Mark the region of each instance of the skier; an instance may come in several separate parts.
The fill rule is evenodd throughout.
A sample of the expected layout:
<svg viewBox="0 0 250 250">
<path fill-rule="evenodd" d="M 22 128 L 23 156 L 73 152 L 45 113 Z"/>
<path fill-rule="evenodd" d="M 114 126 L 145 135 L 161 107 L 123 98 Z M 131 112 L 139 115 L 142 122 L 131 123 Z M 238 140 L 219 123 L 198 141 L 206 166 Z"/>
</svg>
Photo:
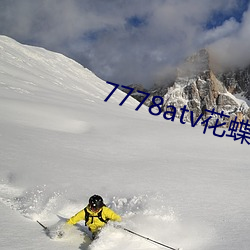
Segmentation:
<svg viewBox="0 0 250 250">
<path fill-rule="evenodd" d="M 97 195 L 94 195 L 89 198 L 89 203 L 86 207 L 70 218 L 67 222 L 67 224 L 73 225 L 80 221 L 81 220 L 85 220 L 85 224 L 89 229 L 92 233 L 92 238 L 94 239 L 97 235 L 101 228 L 105 226 L 105 225 L 109 220 L 121 222 L 121 217 L 112 210 L 110 208 L 106 207 L 101 196 Z"/>
</svg>

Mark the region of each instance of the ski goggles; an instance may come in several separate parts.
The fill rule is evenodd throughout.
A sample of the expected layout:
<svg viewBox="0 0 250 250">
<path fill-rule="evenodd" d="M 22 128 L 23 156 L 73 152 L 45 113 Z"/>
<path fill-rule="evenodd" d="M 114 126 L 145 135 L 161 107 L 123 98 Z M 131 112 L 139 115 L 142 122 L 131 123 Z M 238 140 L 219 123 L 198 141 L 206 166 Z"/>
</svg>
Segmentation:
<svg viewBox="0 0 250 250">
<path fill-rule="evenodd" d="M 100 210 L 101 208 L 96 206 L 90 205 L 89 207 L 91 211 L 96 212 Z"/>
</svg>

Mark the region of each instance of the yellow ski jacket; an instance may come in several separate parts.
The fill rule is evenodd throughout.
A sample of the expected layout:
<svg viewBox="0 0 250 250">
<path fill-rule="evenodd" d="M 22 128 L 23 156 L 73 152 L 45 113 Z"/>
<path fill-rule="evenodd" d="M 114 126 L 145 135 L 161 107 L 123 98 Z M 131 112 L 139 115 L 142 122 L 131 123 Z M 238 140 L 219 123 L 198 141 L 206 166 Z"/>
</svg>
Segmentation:
<svg viewBox="0 0 250 250">
<path fill-rule="evenodd" d="M 103 222 L 109 220 L 121 222 L 121 217 L 112 210 L 109 208 L 105 206 L 103 206 L 99 211 L 95 212 L 91 211 L 88 207 L 85 208 L 89 214 L 89 216 L 88 221 L 85 221 L 86 224 L 92 233 L 95 233 L 107 223 Z M 67 221 L 67 224 L 69 224 L 73 225 L 80 221 L 81 220 L 85 220 L 85 210 L 83 209 L 73 216 Z M 100 220 L 98 217 L 98 214 L 99 216 L 101 211 L 101 218 L 104 220 L 104 221 Z"/>
</svg>

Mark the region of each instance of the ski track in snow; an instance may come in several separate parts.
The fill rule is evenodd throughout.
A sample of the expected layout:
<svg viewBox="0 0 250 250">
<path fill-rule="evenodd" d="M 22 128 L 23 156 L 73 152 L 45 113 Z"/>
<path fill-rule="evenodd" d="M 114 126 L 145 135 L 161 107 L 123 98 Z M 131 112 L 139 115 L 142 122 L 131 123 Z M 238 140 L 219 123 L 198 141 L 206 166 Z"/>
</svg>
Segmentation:
<svg viewBox="0 0 250 250">
<path fill-rule="evenodd" d="M 51 193 L 46 186 L 38 187 L 27 191 L 15 187 L 10 184 L 0 183 L 0 201 L 9 208 L 16 211 L 26 218 L 35 222 L 37 220 L 44 221 L 50 230 L 50 236 L 53 240 L 65 242 L 70 245 L 79 243 L 79 249 L 85 250 L 112 249 L 117 249 L 124 246 L 123 243 L 119 243 L 121 239 L 128 242 L 126 249 L 142 249 L 146 250 L 155 249 L 163 249 L 156 244 L 119 229 L 114 228 L 112 223 L 104 228 L 100 234 L 98 239 L 92 242 L 89 239 L 87 230 L 82 221 L 79 225 L 67 230 L 63 238 L 59 239 L 56 237 L 57 231 L 64 227 L 65 220 L 58 221 L 56 214 L 62 214 L 68 218 L 76 211 L 83 208 L 82 204 L 66 200 L 62 193 Z M 190 225 L 186 226 L 184 222 L 179 221 L 178 215 L 174 213 L 173 209 L 165 206 L 164 197 L 161 195 L 142 195 L 128 198 L 107 197 L 109 201 L 107 205 L 119 213 L 123 218 L 122 226 L 138 233 L 144 236 L 157 240 L 162 243 L 161 239 L 165 239 L 168 244 L 177 247 L 177 244 L 182 244 L 188 246 L 184 249 L 191 249 L 198 246 L 204 244 L 204 239 L 200 242 L 196 239 L 200 225 L 196 225 L 196 228 L 191 229 Z M 180 234 L 182 237 L 180 240 Z"/>
</svg>

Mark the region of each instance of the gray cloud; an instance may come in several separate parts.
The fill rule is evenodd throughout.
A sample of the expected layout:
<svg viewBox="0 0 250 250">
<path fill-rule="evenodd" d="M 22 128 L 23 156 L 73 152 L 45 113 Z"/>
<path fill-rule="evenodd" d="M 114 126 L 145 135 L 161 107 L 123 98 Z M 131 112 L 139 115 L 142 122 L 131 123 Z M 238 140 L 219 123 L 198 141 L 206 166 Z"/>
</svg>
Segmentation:
<svg viewBox="0 0 250 250">
<path fill-rule="evenodd" d="M 249 55 L 250 47 L 250 11 L 244 13 L 243 19 L 241 24 L 237 24 L 238 28 L 234 29 L 234 31 L 228 34 L 221 39 L 216 40 L 210 45 L 210 49 L 213 54 L 214 58 L 218 64 L 224 65 L 224 67 L 238 67 L 245 66 L 250 64 L 250 53 Z M 224 28 L 228 24 L 222 24 Z M 220 29 L 222 28 L 217 28 Z"/>
<path fill-rule="evenodd" d="M 244 49 L 249 49 L 247 41 L 250 37 L 249 26 L 249 12 L 246 12 L 241 23 L 233 18 L 226 20 L 218 27 L 208 30 L 206 26 L 216 12 L 229 17 L 238 6 L 239 1 L 235 0 L 199 0 L 185 0 L 181 1 L 169 0 L 104 0 L 46 0 L 42 1 L 24 0 L 0 0 L 0 33 L 14 38 L 21 42 L 37 45 L 56 51 L 61 52 L 70 57 L 75 59 L 104 79 L 124 84 L 135 83 L 141 83 L 147 85 L 164 79 L 169 71 L 184 58 L 204 46 L 211 46 L 213 52 L 225 62 L 231 61 L 227 49 L 236 48 L 239 44 L 243 50 L 239 53 L 245 57 Z"/>
</svg>

